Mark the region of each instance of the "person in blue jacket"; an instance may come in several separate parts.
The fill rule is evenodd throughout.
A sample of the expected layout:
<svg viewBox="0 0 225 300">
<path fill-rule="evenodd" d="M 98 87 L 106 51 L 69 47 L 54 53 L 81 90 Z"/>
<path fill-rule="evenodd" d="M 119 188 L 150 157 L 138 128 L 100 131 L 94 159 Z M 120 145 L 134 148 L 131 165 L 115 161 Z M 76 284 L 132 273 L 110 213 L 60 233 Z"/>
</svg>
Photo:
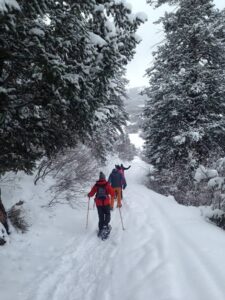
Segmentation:
<svg viewBox="0 0 225 300">
<path fill-rule="evenodd" d="M 122 189 L 125 189 L 127 185 L 126 182 L 126 181 L 123 175 L 117 168 L 113 169 L 108 179 L 108 181 L 111 185 L 114 191 L 115 199 L 116 197 L 117 201 L 117 207 L 122 207 L 122 202 L 121 204 L 122 196 L 121 198 Z M 112 199 L 111 200 L 111 210 L 113 210 L 114 206 L 114 198 Z"/>
</svg>

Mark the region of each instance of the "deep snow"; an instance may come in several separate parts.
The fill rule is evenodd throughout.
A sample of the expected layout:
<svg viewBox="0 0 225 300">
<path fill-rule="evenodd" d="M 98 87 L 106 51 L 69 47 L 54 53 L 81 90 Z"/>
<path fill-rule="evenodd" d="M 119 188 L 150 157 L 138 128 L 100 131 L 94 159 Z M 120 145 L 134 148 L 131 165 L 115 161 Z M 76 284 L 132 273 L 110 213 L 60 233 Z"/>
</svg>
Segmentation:
<svg viewBox="0 0 225 300">
<path fill-rule="evenodd" d="M 224 231 L 202 219 L 199 208 L 185 207 L 177 204 L 172 197 L 165 197 L 146 188 L 144 182 L 149 166 L 137 157 L 132 161 L 132 167 L 126 173 L 128 185 L 124 193 L 122 212 L 126 231 L 122 230 L 118 209 L 113 210 L 111 224 L 113 229 L 109 240 L 103 242 L 96 237 L 97 219 L 97 212 L 91 201 L 88 229 L 85 229 L 87 208 L 74 210 L 64 205 L 49 209 L 41 207 L 49 196 L 45 191 L 44 182 L 35 187 L 31 185 L 29 176 L 19 183 L 27 189 L 16 189 L 9 194 L 13 202 L 20 191 L 20 198 L 29 199 L 30 215 L 32 226 L 27 234 L 22 235 L 14 232 L 10 238 L 10 243 L 6 246 L 0 248 L 0 300 L 7 300 L 96 300 L 113 300 L 117 299 L 130 300 L 225 300 L 225 258 L 224 254 L 225 244 L 225 236 Z M 113 160 L 104 171 L 108 175 L 114 164 Z"/>
</svg>

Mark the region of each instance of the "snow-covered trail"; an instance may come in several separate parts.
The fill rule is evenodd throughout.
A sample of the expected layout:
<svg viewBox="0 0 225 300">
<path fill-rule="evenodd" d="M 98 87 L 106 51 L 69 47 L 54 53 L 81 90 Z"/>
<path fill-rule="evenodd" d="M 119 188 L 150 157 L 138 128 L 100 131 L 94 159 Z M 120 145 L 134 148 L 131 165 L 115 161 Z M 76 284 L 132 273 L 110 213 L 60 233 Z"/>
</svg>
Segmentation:
<svg viewBox="0 0 225 300">
<path fill-rule="evenodd" d="M 143 184 L 144 177 L 147 169 L 146 164 L 137 158 L 133 163 L 131 168 L 126 174 L 128 185 L 127 189 L 124 193 L 124 199 L 122 211 L 126 230 L 122 230 L 118 209 L 113 211 L 111 224 L 113 229 L 109 240 L 103 242 L 96 237 L 97 211 L 90 211 L 90 221 L 88 231 L 80 226 L 80 234 L 68 242 L 63 252 L 52 257 L 44 269 L 29 285 L 29 291 L 25 300 L 63 300 L 113 300 L 117 299 L 130 300 L 142 300 L 146 299 L 161 300 L 225 300 L 225 258 L 224 254 L 225 244 L 225 235 L 223 231 L 213 225 L 207 223 L 201 218 L 199 209 L 178 205 L 172 198 L 161 196 L 146 188 Z"/>
</svg>

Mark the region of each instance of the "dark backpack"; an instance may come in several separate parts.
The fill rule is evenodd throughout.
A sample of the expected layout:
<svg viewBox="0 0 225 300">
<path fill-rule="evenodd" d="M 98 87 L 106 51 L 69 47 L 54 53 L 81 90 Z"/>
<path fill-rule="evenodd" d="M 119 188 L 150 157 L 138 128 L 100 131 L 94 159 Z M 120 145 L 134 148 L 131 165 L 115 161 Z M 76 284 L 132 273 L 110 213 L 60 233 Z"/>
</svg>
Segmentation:
<svg viewBox="0 0 225 300">
<path fill-rule="evenodd" d="M 106 187 L 106 183 L 105 185 L 97 185 L 97 189 L 96 198 L 101 200 L 105 200 L 106 199 L 108 195 Z"/>
</svg>

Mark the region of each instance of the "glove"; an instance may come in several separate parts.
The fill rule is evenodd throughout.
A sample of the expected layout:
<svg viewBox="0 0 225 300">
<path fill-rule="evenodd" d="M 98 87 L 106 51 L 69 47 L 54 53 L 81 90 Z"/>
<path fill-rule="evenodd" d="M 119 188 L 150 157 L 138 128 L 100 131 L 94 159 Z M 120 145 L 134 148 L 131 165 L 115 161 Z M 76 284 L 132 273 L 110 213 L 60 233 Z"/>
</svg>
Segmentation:
<svg viewBox="0 0 225 300">
<path fill-rule="evenodd" d="M 123 190 L 126 188 L 127 184 L 124 184 L 123 186 Z"/>
</svg>

